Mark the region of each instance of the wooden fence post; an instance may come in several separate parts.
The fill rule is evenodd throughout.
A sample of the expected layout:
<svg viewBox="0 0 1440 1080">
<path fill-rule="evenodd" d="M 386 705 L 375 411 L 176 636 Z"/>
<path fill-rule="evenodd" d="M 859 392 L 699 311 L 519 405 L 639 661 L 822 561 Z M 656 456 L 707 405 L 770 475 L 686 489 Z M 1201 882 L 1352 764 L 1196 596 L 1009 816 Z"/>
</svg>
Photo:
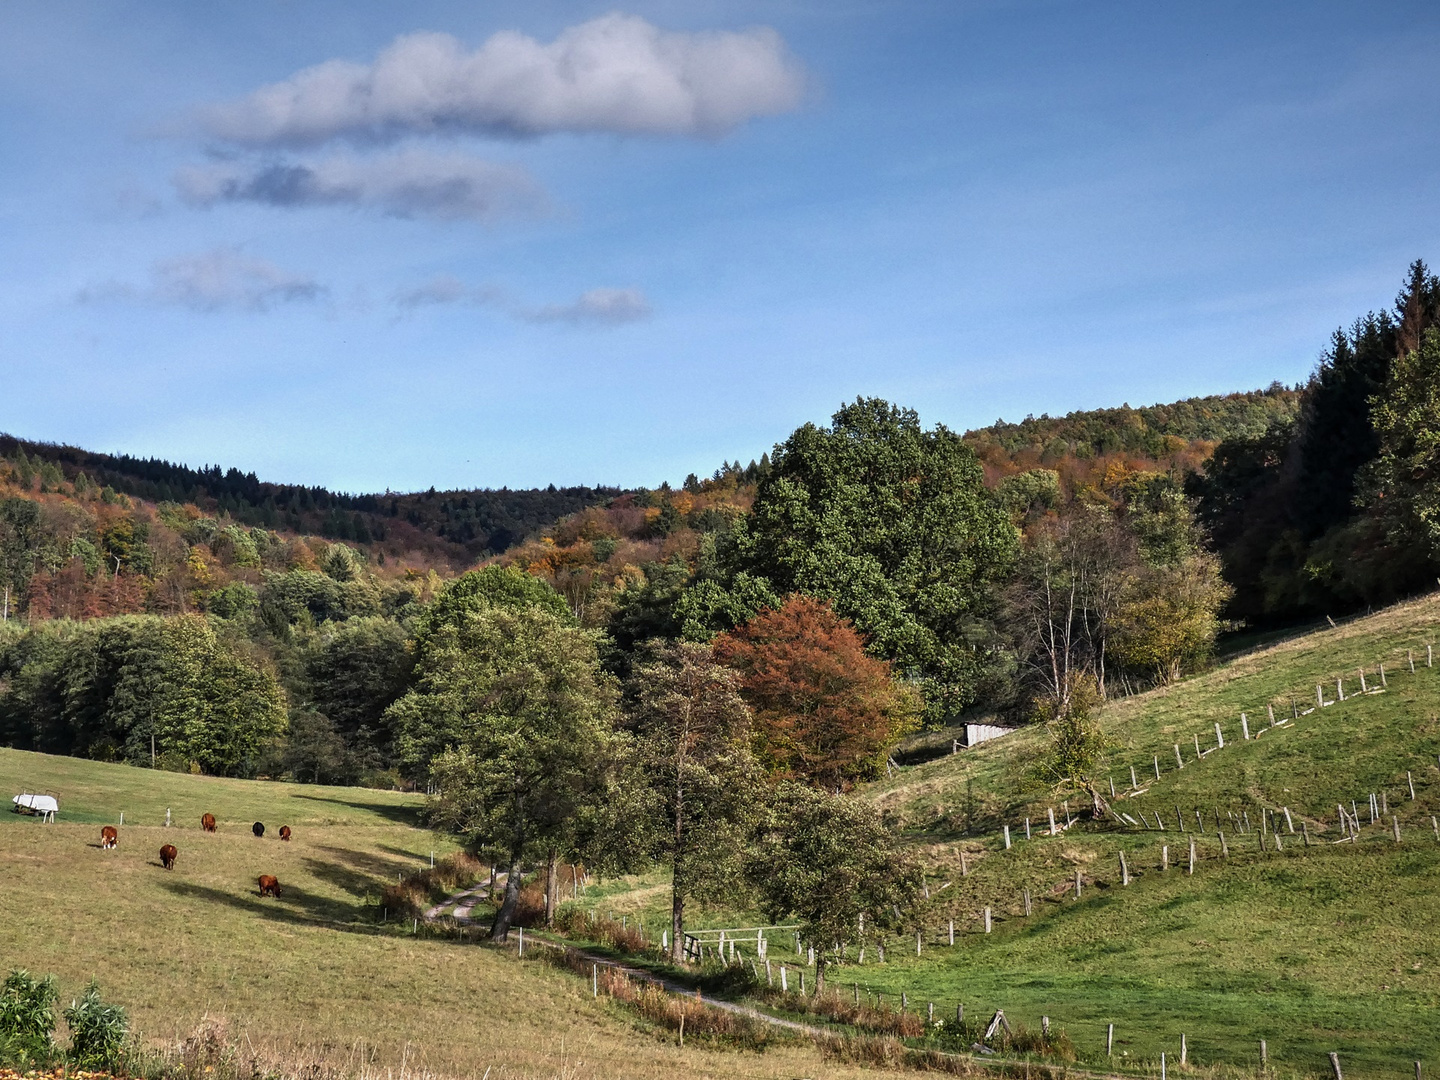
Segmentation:
<svg viewBox="0 0 1440 1080">
<path fill-rule="evenodd" d="M 1023 889 L 1024 911 L 1027 917 L 1031 916 L 1032 912 L 1032 907 L 1030 890 L 1027 887 Z M 1436 836 L 1440 836 L 1439 832 Z"/>
<path fill-rule="evenodd" d="M 1185 1034 L 1182 1033 L 1180 1039 L 1180 1064 L 1183 1068 L 1187 1064 L 1188 1056 L 1187 1042 Z"/>
<path fill-rule="evenodd" d="M 1049 807 L 1047 811 L 1049 818 L 1049 823 L 1050 835 L 1054 836 L 1059 834 L 1058 832 L 1055 820 L 1053 807 Z"/>
<path fill-rule="evenodd" d="M 1011 841 L 1009 828 L 1008 824 L 1003 826 L 1003 831 L 1004 845 L 1006 850 L 1011 850 Z"/>
<path fill-rule="evenodd" d="M 1266 1040 L 1262 1039 L 1260 1041 L 1260 1060 L 1262 1068 L 1266 1066 L 1268 1059 Z"/>
<path fill-rule="evenodd" d="M 1113 1056 L 1113 1049 L 1114 1027 L 1114 1023 L 1109 1023 L 1107 1031 L 1107 1057 Z"/>
<path fill-rule="evenodd" d="M 1220 840 L 1222 857 L 1228 858 L 1228 846 L 1223 832 L 1218 832 L 1219 840 Z"/>
<path fill-rule="evenodd" d="M 983 912 L 984 918 L 984 932 L 987 934 L 991 933 L 992 925 L 992 913 L 990 907 L 985 907 Z"/>
<path fill-rule="evenodd" d="M 1333 1073 L 1334 1080 L 1343 1080 L 1343 1076 L 1339 1059 L 1337 1052 L 1329 1052 L 1329 1057 Z"/>
<path fill-rule="evenodd" d="M 1413 774 L 1407 770 L 1407 781 L 1409 788 L 1410 798 L 1412 802 L 1416 799 L 1416 795 L 1413 782 Z"/>
<path fill-rule="evenodd" d="M 1158 764 L 1158 755 L 1155 755 L 1153 759 L 1154 770 L 1156 779 L 1160 780 L 1160 770 Z"/>
<path fill-rule="evenodd" d="M 1138 789 L 1138 781 L 1136 775 L 1135 768 L 1133 764 L 1129 766 L 1132 783 L 1132 789 Z"/>
<path fill-rule="evenodd" d="M 1392 823 L 1394 840 L 1397 844 L 1401 842 L 1400 829 L 1400 824 L 1397 816 L 1392 816 Z"/>
<path fill-rule="evenodd" d="M 1192 835 L 1190 842 L 1188 875 L 1193 875 L 1196 858 L 1196 842 Z"/>
<path fill-rule="evenodd" d="M 954 946 L 954 920 L 950 920 L 948 925 L 949 941 L 949 945 Z"/>
<path fill-rule="evenodd" d="M 1162 845 L 1162 871 L 1168 871 L 1168 866 L 1169 862 L 1168 857 L 1168 845 Z"/>
<path fill-rule="evenodd" d="M 1178 744 L 1174 744 L 1174 751 L 1177 761 L 1177 767 L 1183 769 L 1184 764 L 1180 749 Z"/>
<path fill-rule="evenodd" d="M 1250 735 L 1246 716 L 1243 712 L 1241 715 L 1242 737 L 1242 741 L 1247 741 L 1250 739 Z"/>
<path fill-rule="evenodd" d="M 1081 898 L 1082 890 L 1082 871 L 1077 867 L 1075 874 L 1075 888 L 1077 900 Z"/>
<path fill-rule="evenodd" d="M 1122 885 L 1126 886 L 1130 883 L 1124 850 L 1119 852 L 1119 860 L 1121 872 Z"/>
</svg>

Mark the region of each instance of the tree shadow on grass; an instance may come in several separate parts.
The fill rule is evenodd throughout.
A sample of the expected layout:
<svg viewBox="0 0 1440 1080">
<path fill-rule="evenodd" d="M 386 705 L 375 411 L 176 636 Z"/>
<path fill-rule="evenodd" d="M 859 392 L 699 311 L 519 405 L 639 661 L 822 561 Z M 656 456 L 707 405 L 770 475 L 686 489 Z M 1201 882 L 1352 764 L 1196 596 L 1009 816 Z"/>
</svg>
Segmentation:
<svg viewBox="0 0 1440 1080">
<path fill-rule="evenodd" d="M 307 858 L 303 860 L 308 871 L 317 878 L 356 897 L 362 897 L 385 884 L 370 873 L 357 870 L 339 863 L 322 861 L 317 859 Z"/>
<path fill-rule="evenodd" d="M 220 904 L 268 919 L 300 924 L 333 926 L 338 928 L 368 931 L 368 927 L 345 924 L 357 913 L 352 905 L 313 894 L 301 888 L 281 883 L 282 896 L 278 898 L 260 898 L 257 890 L 247 890 L 240 894 L 184 881 L 161 881 L 161 887 L 177 896 L 213 904 Z"/>
<path fill-rule="evenodd" d="M 304 794 L 293 794 L 290 798 L 332 804 L 370 812 L 389 821 L 414 827 L 420 827 L 420 808 L 389 803 L 367 801 L 357 798 L 346 799 Z"/>
<path fill-rule="evenodd" d="M 355 869 L 387 882 L 395 880 L 401 873 L 414 869 L 411 863 L 391 858 L 387 858 L 364 851 L 359 851 L 333 846 L 318 846 L 317 850 L 333 856 Z M 419 858 L 412 853 L 380 845 L 381 850 L 411 858 Z"/>
</svg>

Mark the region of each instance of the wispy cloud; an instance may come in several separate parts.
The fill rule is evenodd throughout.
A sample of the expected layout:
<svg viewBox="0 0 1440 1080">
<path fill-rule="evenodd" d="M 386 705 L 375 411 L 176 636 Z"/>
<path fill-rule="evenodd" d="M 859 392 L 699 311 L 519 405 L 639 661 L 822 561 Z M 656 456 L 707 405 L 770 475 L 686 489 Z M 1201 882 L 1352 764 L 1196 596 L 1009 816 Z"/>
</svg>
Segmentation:
<svg viewBox="0 0 1440 1080">
<path fill-rule="evenodd" d="M 397 307 L 409 311 L 431 306 L 462 305 L 493 308 L 525 322 L 538 323 L 565 323 L 578 326 L 615 326 L 644 320 L 652 314 L 652 307 L 642 291 L 635 288 L 594 288 L 583 293 L 573 302 L 532 307 L 517 300 L 506 290 L 494 285 L 471 286 L 451 276 L 439 276 L 417 287 L 396 292 L 392 299 Z"/>
<path fill-rule="evenodd" d="M 647 299 L 639 289 L 596 288 L 587 291 L 571 303 L 559 305 L 547 305 L 528 314 L 528 322 L 561 322 L 575 324 L 593 324 L 618 325 L 648 318 L 652 310 Z"/>
<path fill-rule="evenodd" d="M 228 309 L 258 312 L 283 304 L 313 302 L 323 297 L 329 290 L 312 278 L 287 272 L 265 260 L 247 256 L 233 249 L 222 248 L 159 262 L 154 266 L 149 284 L 142 286 L 119 282 L 104 283 L 82 290 L 77 299 L 84 303 L 124 300 L 179 306 L 202 312 L 214 312 Z"/>
<path fill-rule="evenodd" d="M 208 206 L 224 202 L 252 202 L 281 207 L 344 205 L 376 209 L 393 216 L 490 221 L 505 217 L 538 214 L 547 203 L 539 187 L 524 169 L 491 163 L 464 154 L 442 154 L 416 149 L 369 158 L 334 157 L 311 163 L 273 162 L 259 164 L 228 161 L 184 168 L 175 175 L 175 185 L 182 198 L 193 205 Z"/>
<path fill-rule="evenodd" d="M 496 33 L 472 52 L 450 34 L 423 32 L 400 36 L 369 64 L 332 59 L 259 89 L 241 99 L 205 109 L 198 118 L 203 132 L 232 144 L 255 147 L 314 146 L 336 139 L 381 143 L 414 134 L 529 136 L 558 132 L 600 132 L 637 135 L 716 137 L 754 118 L 796 109 L 806 92 L 806 73 L 773 29 L 761 27 L 740 31 L 677 32 L 661 30 L 640 17 L 616 13 L 570 27 L 548 44 L 514 32 Z"/>
</svg>

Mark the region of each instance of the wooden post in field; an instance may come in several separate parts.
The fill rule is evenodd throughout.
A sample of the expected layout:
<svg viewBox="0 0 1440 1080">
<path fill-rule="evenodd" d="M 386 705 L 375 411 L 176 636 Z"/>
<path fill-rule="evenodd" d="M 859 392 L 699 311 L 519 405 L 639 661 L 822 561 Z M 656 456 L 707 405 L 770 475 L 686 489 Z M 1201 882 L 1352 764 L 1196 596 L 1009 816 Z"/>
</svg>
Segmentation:
<svg viewBox="0 0 1440 1080">
<path fill-rule="evenodd" d="M 1308 825 L 1302 818 L 1302 832 L 1306 848 L 1310 848 L 1310 839 L 1308 833 Z"/>
<path fill-rule="evenodd" d="M 1267 709 L 1270 726 L 1273 727 L 1275 723 L 1273 705 L 1267 705 Z"/>
<path fill-rule="evenodd" d="M 1222 857 L 1228 858 L 1228 846 L 1223 832 L 1218 832 L 1219 840 L 1220 840 Z"/>
<path fill-rule="evenodd" d="M 968 868 L 964 849 L 961 849 L 960 853 L 962 877 L 968 876 Z"/>
<path fill-rule="evenodd" d="M 1217 721 L 1214 726 L 1217 739 L 1217 749 L 1224 747 L 1224 741 L 1221 726 Z"/>
<path fill-rule="evenodd" d="M 1400 827 L 1398 816 L 1392 816 L 1392 823 L 1394 840 L 1397 844 L 1401 842 Z"/>
<path fill-rule="evenodd" d="M 917 931 L 916 938 L 916 953 L 917 957 L 921 955 L 922 947 L 922 932 Z"/>
<path fill-rule="evenodd" d="M 1248 741 L 1250 738 L 1247 716 L 1243 712 L 1241 715 L 1242 737 L 1242 741 Z"/>
<path fill-rule="evenodd" d="M 1030 890 L 1026 886 L 1023 890 L 1024 912 L 1027 917 L 1031 916 L 1032 912 L 1032 907 Z M 1437 830 L 1437 837 L 1440 837 L 1440 830 Z"/>
<path fill-rule="evenodd" d="M 1158 755 L 1154 755 L 1153 760 L 1154 770 L 1156 779 L 1160 780 L 1160 770 L 1158 764 Z"/>
<path fill-rule="evenodd" d="M 1188 1054 L 1186 1036 L 1182 1032 L 1180 1046 L 1180 1064 L 1183 1068 L 1187 1064 Z"/>
<path fill-rule="evenodd" d="M 1130 882 L 1124 851 L 1119 851 L 1119 860 L 1121 872 L 1122 885 L 1127 886 Z"/>
<path fill-rule="evenodd" d="M 1368 688 L 1365 680 L 1363 668 L 1358 669 L 1362 693 L 1368 692 Z"/>
<path fill-rule="evenodd" d="M 1407 660 L 1411 674 L 1415 674 L 1413 655 L 1413 651 L 1408 649 L 1407 650 Z"/>
<path fill-rule="evenodd" d="M 1329 1057 L 1332 1069 L 1334 1080 L 1343 1080 L 1343 1076 L 1339 1059 L 1337 1052 L 1329 1052 Z"/>
<path fill-rule="evenodd" d="M 1027 816 L 1025 820 L 1026 837 L 1027 841 L 1031 839 L 1031 829 L 1030 818 Z"/>
<path fill-rule="evenodd" d="M 768 958 L 765 959 L 767 986 L 773 986 L 773 976 L 771 963 Z"/>
<path fill-rule="evenodd" d="M 780 974 L 782 993 L 788 993 L 788 974 L 786 965 L 782 964 L 780 966 Z"/>
<path fill-rule="evenodd" d="M 990 907 L 985 907 L 983 912 L 984 920 L 984 932 L 987 934 L 991 933 L 992 927 L 992 912 Z"/>
<path fill-rule="evenodd" d="M 523 935 L 523 927 L 519 927 L 518 932 L 519 936 L 518 941 L 518 950 L 519 956 L 523 957 L 524 938 Z M 416 926 L 418 931 L 418 920 L 416 920 Z"/>
<path fill-rule="evenodd" d="M 1198 733 L 1194 733 L 1193 736 L 1195 748 L 1196 761 L 1200 760 L 1203 756 L 1198 739 Z"/>
<path fill-rule="evenodd" d="M 1178 744 L 1174 744 L 1174 751 L 1177 761 L 1177 767 L 1183 770 L 1183 758 L 1181 755 L 1180 749 Z"/>
<path fill-rule="evenodd" d="M 1196 858 L 1196 843 L 1193 835 L 1190 841 L 1189 856 L 1188 875 L 1193 875 Z"/>
<path fill-rule="evenodd" d="M 1050 1034 L 1050 1018 L 1046 1015 L 1042 1015 L 1041 1021 L 1042 1035 L 1044 1038 L 1048 1039 Z"/>
<path fill-rule="evenodd" d="M 963 1003 L 957 1003 L 956 1014 L 956 1025 L 963 1024 L 964 1020 L 964 1012 Z"/>
<path fill-rule="evenodd" d="M 1049 818 L 1049 831 L 1052 836 L 1058 835 L 1058 830 L 1056 824 L 1053 807 L 1049 807 L 1047 811 Z"/>
<path fill-rule="evenodd" d="M 1267 1065 L 1268 1059 L 1266 1040 L 1262 1039 L 1260 1041 L 1260 1060 L 1262 1068 Z"/>
<path fill-rule="evenodd" d="M 1433 667 L 1433 654 L 1431 645 L 1427 643 L 1427 667 Z"/>
<path fill-rule="evenodd" d="M 592 963 L 592 997 L 598 998 L 598 963 Z"/>
<path fill-rule="evenodd" d="M 1132 783 L 1132 789 L 1138 788 L 1138 782 L 1134 766 L 1133 765 L 1129 766 Z"/>
<path fill-rule="evenodd" d="M 1003 835 L 1005 850 L 1011 850 L 1011 841 L 1008 823 L 1003 826 Z"/>
<path fill-rule="evenodd" d="M 1440 818 L 1438 818 L 1434 815 L 1432 815 L 1432 827 L 1435 833 L 1437 841 L 1440 841 Z"/>
<path fill-rule="evenodd" d="M 1168 857 L 1168 845 L 1162 845 L 1162 871 L 1168 871 L 1169 860 Z"/>
<path fill-rule="evenodd" d="M 1293 821 L 1288 806 L 1283 808 L 1284 815 L 1286 819 L 1288 832 L 1293 835 L 1295 831 L 1293 825 Z"/>
<path fill-rule="evenodd" d="M 1109 786 L 1112 800 L 1116 798 L 1116 794 L 1112 776 L 1108 777 Z"/>
<path fill-rule="evenodd" d="M 1387 688 L 1388 684 L 1383 663 L 1379 663 L 1378 672 L 1380 677 L 1382 688 Z"/>
<path fill-rule="evenodd" d="M 1167 1076 L 1166 1059 L 1166 1054 L 1162 1050 L 1161 1057 L 1161 1080 L 1166 1080 Z"/>
<path fill-rule="evenodd" d="M 1413 782 L 1413 774 L 1407 770 L 1407 783 L 1409 788 L 1410 798 L 1412 802 L 1416 799 L 1416 795 Z M 167 812 L 167 825 L 168 823 L 168 810 Z"/>
<path fill-rule="evenodd" d="M 1077 867 L 1075 874 L 1075 891 L 1077 900 L 1081 898 L 1082 890 L 1082 871 Z"/>
<path fill-rule="evenodd" d="M 1187 830 L 1185 830 L 1183 815 L 1177 803 L 1175 807 L 1177 815 L 1177 819 L 1179 831 L 1183 833 Z"/>
<path fill-rule="evenodd" d="M 949 945 L 954 946 L 954 923 L 953 919 L 948 922 L 948 929 Z"/>
<path fill-rule="evenodd" d="M 1107 1057 L 1113 1056 L 1113 1047 L 1114 1027 L 1114 1023 L 1109 1023 L 1107 1031 Z"/>
</svg>

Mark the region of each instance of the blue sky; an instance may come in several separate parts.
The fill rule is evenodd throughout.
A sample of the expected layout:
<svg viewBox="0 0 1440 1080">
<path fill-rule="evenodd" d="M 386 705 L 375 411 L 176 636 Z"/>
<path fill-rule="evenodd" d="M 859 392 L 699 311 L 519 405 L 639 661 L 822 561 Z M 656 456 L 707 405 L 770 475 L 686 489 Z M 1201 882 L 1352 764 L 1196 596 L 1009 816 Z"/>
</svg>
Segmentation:
<svg viewBox="0 0 1440 1080">
<path fill-rule="evenodd" d="M 753 456 L 856 395 L 881 395 L 955 428 L 1125 402 L 1140 404 L 1304 379 L 1333 327 L 1392 300 L 1411 258 L 1436 260 L 1440 6 L 1418 3 L 774 2 L 490 3 L 251 0 L 212 3 L 15 1 L 0 11 L 0 429 L 26 437 L 254 470 L 267 479 L 367 490 L 580 483 L 655 484 Z"/>
</svg>

